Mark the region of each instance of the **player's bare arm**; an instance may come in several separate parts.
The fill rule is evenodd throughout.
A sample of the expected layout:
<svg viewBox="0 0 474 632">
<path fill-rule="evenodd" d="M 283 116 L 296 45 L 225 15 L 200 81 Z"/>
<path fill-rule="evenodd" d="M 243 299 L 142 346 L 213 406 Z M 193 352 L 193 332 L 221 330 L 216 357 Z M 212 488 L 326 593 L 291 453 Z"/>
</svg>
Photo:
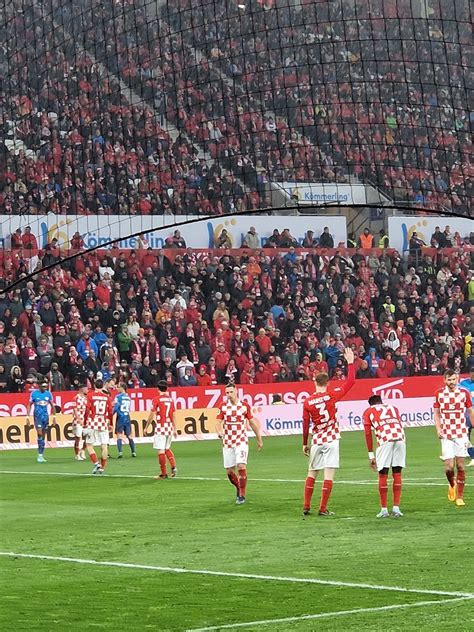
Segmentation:
<svg viewBox="0 0 474 632">
<path fill-rule="evenodd" d="M 441 424 L 441 416 L 439 410 L 440 409 L 435 408 L 433 409 L 434 413 L 434 420 L 437 434 L 438 438 L 442 439 L 443 437 L 442 429 Z"/>
<path fill-rule="evenodd" d="M 467 408 L 467 413 L 469 416 L 470 422 L 472 427 L 474 427 L 474 408 L 472 407 L 468 409 Z"/>
<path fill-rule="evenodd" d="M 222 421 L 218 419 L 216 422 L 216 432 L 219 439 L 222 439 L 223 435 L 223 426 Z"/>
<path fill-rule="evenodd" d="M 51 403 L 50 406 L 50 413 L 52 416 L 52 423 L 55 424 L 56 424 L 56 418 L 55 414 L 56 410 L 55 406 Z"/>
<path fill-rule="evenodd" d="M 376 462 L 375 455 L 373 451 L 373 439 L 372 426 L 368 414 L 368 410 L 366 410 L 363 416 L 364 432 L 366 444 L 368 452 L 369 465 L 372 470 L 376 472 Z"/>
<path fill-rule="evenodd" d="M 257 449 L 262 451 L 263 447 L 263 443 L 262 438 L 260 433 L 260 429 L 259 422 L 255 418 L 251 418 L 250 420 L 249 418 L 249 424 L 252 430 L 255 434 L 257 442 Z"/>
<path fill-rule="evenodd" d="M 171 416 L 171 421 L 173 428 L 173 434 L 174 438 L 176 438 L 178 437 L 178 433 L 176 419 L 176 412 L 172 412 L 174 413 Z"/>
<path fill-rule="evenodd" d="M 151 412 L 149 416 L 145 425 L 144 432 L 146 432 L 148 428 L 149 425 L 153 422 L 154 418 L 154 412 Z"/>
</svg>

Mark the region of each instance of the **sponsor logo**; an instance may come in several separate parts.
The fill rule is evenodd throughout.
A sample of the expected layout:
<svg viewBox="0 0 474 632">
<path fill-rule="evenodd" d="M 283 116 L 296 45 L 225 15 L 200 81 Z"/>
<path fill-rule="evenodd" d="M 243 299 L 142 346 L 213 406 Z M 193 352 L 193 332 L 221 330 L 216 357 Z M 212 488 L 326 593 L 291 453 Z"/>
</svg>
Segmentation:
<svg viewBox="0 0 474 632">
<path fill-rule="evenodd" d="M 395 386 L 404 384 L 404 379 L 399 379 L 383 385 L 372 388 L 374 394 L 380 395 L 381 399 L 400 399 L 404 398 L 403 390 L 392 388 Z"/>
<path fill-rule="evenodd" d="M 264 418 L 265 429 L 269 431 L 300 431 L 302 427 L 302 420 L 298 419 L 287 420 L 278 417 L 274 418 Z"/>
</svg>

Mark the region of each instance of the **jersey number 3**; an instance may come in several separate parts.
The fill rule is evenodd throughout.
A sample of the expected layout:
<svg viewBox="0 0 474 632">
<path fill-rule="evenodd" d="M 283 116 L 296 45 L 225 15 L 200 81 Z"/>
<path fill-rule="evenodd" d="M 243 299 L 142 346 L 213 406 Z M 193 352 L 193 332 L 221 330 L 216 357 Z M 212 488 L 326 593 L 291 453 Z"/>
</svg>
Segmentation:
<svg viewBox="0 0 474 632">
<path fill-rule="evenodd" d="M 320 419 L 321 423 L 326 423 L 330 420 L 330 416 L 325 403 L 320 403 L 322 404 L 315 404 L 315 408 L 317 409 Z"/>
</svg>

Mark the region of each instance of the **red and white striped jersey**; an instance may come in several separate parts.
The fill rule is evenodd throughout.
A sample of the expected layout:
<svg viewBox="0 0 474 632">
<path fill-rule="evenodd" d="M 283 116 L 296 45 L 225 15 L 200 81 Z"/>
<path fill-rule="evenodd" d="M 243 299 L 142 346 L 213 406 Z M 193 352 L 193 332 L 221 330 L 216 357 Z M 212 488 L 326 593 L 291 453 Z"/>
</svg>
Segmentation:
<svg viewBox="0 0 474 632">
<path fill-rule="evenodd" d="M 378 446 L 388 442 L 401 441 L 405 441 L 405 435 L 402 423 L 398 409 L 391 405 L 381 404 L 377 404 L 366 409 L 363 415 L 364 428 L 366 432 L 371 433 L 372 429 L 374 430 Z M 370 446 L 368 451 L 372 451 Z"/>
<path fill-rule="evenodd" d="M 235 405 L 229 402 L 225 402 L 219 405 L 219 412 L 217 416 L 218 420 L 222 421 L 223 429 L 223 447 L 232 448 L 248 443 L 248 424 L 252 416 L 251 407 L 246 403 L 238 401 Z"/>
<path fill-rule="evenodd" d="M 465 416 L 465 411 L 472 407 L 472 402 L 471 397 L 468 391 L 457 387 L 452 391 L 446 386 L 436 391 L 435 396 L 434 408 L 439 410 L 441 421 L 441 427 L 444 439 L 467 439 L 468 431 Z"/>
<path fill-rule="evenodd" d="M 313 445 L 322 445 L 331 442 L 340 438 L 340 433 L 339 424 L 336 416 L 337 408 L 337 402 L 348 392 L 355 382 L 355 374 L 354 365 L 350 364 L 348 370 L 348 374 L 347 379 L 343 382 L 339 382 L 337 387 L 330 385 L 325 393 L 321 393 L 316 392 L 305 400 L 303 407 L 303 445 L 307 445 L 309 432 L 312 434 L 312 441 Z"/>
<path fill-rule="evenodd" d="M 172 422 L 172 418 L 175 411 L 175 406 L 173 401 L 168 393 L 164 392 L 157 396 L 152 403 L 153 411 L 155 414 L 155 434 L 167 436 L 173 435 L 174 431 L 174 427 Z"/>
<path fill-rule="evenodd" d="M 87 402 L 85 414 L 85 426 L 89 429 L 101 431 L 107 431 L 112 424 L 112 404 L 109 395 L 100 390 L 88 392 L 87 398 Z"/>
<path fill-rule="evenodd" d="M 74 399 L 74 424 L 82 426 L 86 425 L 85 424 L 85 416 L 87 404 L 87 396 L 82 393 L 77 393 Z"/>
</svg>

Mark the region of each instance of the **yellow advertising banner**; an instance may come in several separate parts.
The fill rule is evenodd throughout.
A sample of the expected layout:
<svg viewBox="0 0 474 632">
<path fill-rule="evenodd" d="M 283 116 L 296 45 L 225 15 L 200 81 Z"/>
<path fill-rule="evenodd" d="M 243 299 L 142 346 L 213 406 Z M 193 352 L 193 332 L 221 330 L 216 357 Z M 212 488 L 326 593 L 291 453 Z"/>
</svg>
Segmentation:
<svg viewBox="0 0 474 632">
<path fill-rule="evenodd" d="M 215 438 L 217 409 L 192 409 L 176 411 L 176 419 L 178 438 L 184 440 Z M 0 449 L 16 449 L 30 447 L 35 447 L 37 442 L 35 429 L 33 423 L 27 424 L 25 415 L 14 417 L 0 417 Z M 72 423 L 72 415 L 56 414 L 56 424 L 50 424 L 46 435 L 48 447 L 60 447 L 70 445 L 74 438 Z M 135 438 L 140 442 L 151 441 L 154 433 L 154 428 L 149 427 L 145 434 L 145 427 L 148 414 L 143 412 L 132 412 L 131 417 L 132 430 Z"/>
</svg>

